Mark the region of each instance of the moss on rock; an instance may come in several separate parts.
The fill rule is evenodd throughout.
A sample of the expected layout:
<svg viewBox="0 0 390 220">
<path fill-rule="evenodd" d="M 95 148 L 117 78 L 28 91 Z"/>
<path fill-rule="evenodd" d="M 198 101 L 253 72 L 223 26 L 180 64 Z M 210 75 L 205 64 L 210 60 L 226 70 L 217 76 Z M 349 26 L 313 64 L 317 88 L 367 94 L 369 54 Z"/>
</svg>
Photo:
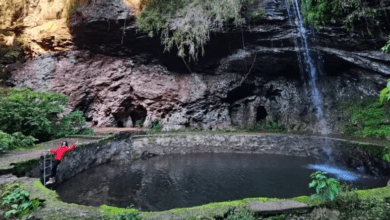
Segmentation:
<svg viewBox="0 0 390 220">
<path fill-rule="evenodd" d="M 19 177 L 25 175 L 26 172 L 30 171 L 35 167 L 41 162 L 41 159 L 39 157 L 38 159 L 34 159 L 26 161 L 20 162 L 21 163 L 12 164 L 10 165 L 14 165 L 14 167 L 12 173 L 12 174 L 17 176 Z"/>
</svg>

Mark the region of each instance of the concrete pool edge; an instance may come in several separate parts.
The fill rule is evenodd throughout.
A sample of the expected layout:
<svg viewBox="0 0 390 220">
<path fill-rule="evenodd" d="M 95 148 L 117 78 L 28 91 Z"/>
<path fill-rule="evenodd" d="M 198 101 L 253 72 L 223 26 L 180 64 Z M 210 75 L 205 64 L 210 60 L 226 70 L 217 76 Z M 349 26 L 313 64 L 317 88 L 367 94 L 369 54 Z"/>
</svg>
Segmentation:
<svg viewBox="0 0 390 220">
<path fill-rule="evenodd" d="M 99 207 L 94 207 L 68 203 L 61 201 L 58 195 L 55 191 L 45 188 L 38 179 L 24 177 L 16 180 L 13 182 L 18 182 L 29 191 L 32 198 L 37 198 L 45 200 L 45 207 L 40 209 L 33 213 L 34 216 L 43 219 L 67 219 L 71 218 L 82 219 L 102 219 L 106 216 L 111 216 L 125 212 L 134 212 L 136 209 L 127 209 L 104 205 Z M 312 201 L 309 196 L 300 196 L 288 199 L 267 198 L 263 197 L 259 198 L 247 198 L 239 200 L 222 202 L 211 203 L 193 207 L 172 209 L 171 210 L 154 212 L 141 212 L 144 219 L 195 219 L 200 216 L 205 217 L 211 217 L 222 216 L 232 209 L 239 208 L 237 209 L 249 208 L 249 202 L 264 202 L 268 203 L 272 202 L 289 201 L 294 201 L 306 204 L 311 208 L 319 204 L 318 200 Z M 381 188 L 377 188 L 365 190 L 357 190 L 357 194 L 362 197 L 365 198 L 372 196 L 378 198 L 390 197 L 390 187 L 383 187 Z M 4 184 L 4 186 L 13 183 L 11 183 Z"/>
</svg>

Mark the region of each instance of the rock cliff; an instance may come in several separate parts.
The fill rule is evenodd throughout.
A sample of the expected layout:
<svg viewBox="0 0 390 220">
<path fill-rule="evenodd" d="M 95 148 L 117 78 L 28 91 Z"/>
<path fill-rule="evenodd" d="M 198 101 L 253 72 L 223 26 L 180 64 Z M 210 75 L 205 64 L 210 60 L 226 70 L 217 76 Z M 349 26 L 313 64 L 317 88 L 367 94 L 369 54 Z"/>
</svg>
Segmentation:
<svg viewBox="0 0 390 220">
<path fill-rule="evenodd" d="M 241 28 L 232 29 L 223 33 L 213 34 L 205 49 L 205 55 L 196 62 L 186 62 L 177 56 L 177 51 L 163 52 L 159 37 L 151 38 L 137 31 L 135 24 L 135 11 L 121 0 L 89 0 L 82 6 L 91 9 L 88 13 L 75 13 L 70 21 L 69 26 L 72 37 L 73 50 L 40 55 L 31 60 L 9 66 L 12 76 L 8 83 L 19 87 L 24 86 L 34 89 L 49 89 L 70 95 L 70 111 L 77 109 L 83 110 L 88 121 L 94 126 L 132 126 L 138 121 L 146 119 L 144 125 L 149 126 L 154 119 L 159 119 L 165 130 L 193 127 L 208 129 L 229 128 L 233 126 L 241 126 L 257 121 L 274 121 L 296 130 L 318 131 L 317 119 L 308 88 L 300 69 L 295 43 L 298 34 L 294 24 L 290 24 L 285 0 L 259 0 L 252 6 L 265 9 L 266 16 L 257 23 L 249 22 Z M 390 74 L 390 56 L 378 50 L 384 45 L 390 29 L 389 25 L 384 27 L 380 35 L 371 38 L 357 32 L 347 33 L 337 26 L 324 27 L 317 31 L 310 29 L 308 33 L 312 52 L 316 54 L 323 68 L 318 79 L 318 86 L 323 96 L 325 117 L 330 129 L 336 133 L 340 120 L 337 116 L 339 103 L 348 99 L 359 97 L 378 96 Z M 381 4 L 390 5 L 389 1 L 382 0 Z"/>
</svg>

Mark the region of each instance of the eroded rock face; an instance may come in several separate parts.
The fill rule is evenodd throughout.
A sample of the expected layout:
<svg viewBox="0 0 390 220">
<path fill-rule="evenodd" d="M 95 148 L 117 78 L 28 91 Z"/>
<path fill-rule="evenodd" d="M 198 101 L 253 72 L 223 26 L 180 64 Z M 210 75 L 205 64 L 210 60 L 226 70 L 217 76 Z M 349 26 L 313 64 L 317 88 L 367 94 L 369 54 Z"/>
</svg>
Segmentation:
<svg viewBox="0 0 390 220">
<path fill-rule="evenodd" d="M 77 50 L 40 56 L 23 64 L 13 66 L 12 79 L 8 82 L 18 86 L 26 86 L 33 89 L 43 89 L 47 87 L 57 92 L 62 92 L 70 96 L 70 111 L 81 108 L 93 126 L 132 126 L 136 121 L 146 119 L 144 125 L 149 126 L 154 119 L 160 119 L 165 130 L 195 127 L 206 129 L 228 128 L 232 126 L 242 126 L 258 121 L 275 121 L 294 130 L 318 131 L 318 120 L 311 102 L 311 94 L 304 74 L 301 74 L 294 41 L 298 35 L 295 28 L 290 24 L 284 0 L 260 0 L 253 7 L 265 8 L 267 15 L 260 24 L 249 23 L 245 28 L 213 35 L 206 49 L 205 56 L 195 63 L 185 62 L 176 56 L 177 50 L 165 54 L 158 37 L 150 38 L 135 30 L 134 11 L 121 0 L 111 0 L 103 1 L 88 1 L 86 6 L 93 6 L 100 9 L 90 11 L 88 15 L 78 14 L 71 20 L 72 40 Z M 379 51 L 379 47 L 384 45 L 388 32 L 374 38 L 365 38 L 357 33 L 349 35 L 336 27 L 324 27 L 313 37 L 314 31 L 309 29 L 311 50 L 316 53 L 323 67 L 317 82 L 323 97 L 325 118 L 329 129 L 336 132 L 339 121 L 337 109 L 340 102 L 356 97 L 378 96 L 381 89 L 386 86 L 386 79 L 390 74 L 390 56 Z"/>
</svg>

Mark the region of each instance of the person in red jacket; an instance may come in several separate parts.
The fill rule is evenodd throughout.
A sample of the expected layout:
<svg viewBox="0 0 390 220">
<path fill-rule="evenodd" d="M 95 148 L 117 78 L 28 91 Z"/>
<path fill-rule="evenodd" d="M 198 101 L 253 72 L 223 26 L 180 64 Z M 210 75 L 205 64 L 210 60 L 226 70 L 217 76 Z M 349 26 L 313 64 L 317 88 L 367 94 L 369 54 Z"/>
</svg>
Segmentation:
<svg viewBox="0 0 390 220">
<path fill-rule="evenodd" d="M 54 182 L 54 177 L 56 176 L 57 168 L 60 163 L 64 157 L 66 153 L 73 150 L 79 142 L 78 141 L 73 145 L 70 147 L 68 147 L 68 143 L 65 141 L 63 141 L 61 145 L 56 149 L 53 149 L 49 150 L 51 153 L 55 155 L 55 159 L 53 161 L 51 175 L 49 181 L 47 182 L 48 184 Z"/>
</svg>

